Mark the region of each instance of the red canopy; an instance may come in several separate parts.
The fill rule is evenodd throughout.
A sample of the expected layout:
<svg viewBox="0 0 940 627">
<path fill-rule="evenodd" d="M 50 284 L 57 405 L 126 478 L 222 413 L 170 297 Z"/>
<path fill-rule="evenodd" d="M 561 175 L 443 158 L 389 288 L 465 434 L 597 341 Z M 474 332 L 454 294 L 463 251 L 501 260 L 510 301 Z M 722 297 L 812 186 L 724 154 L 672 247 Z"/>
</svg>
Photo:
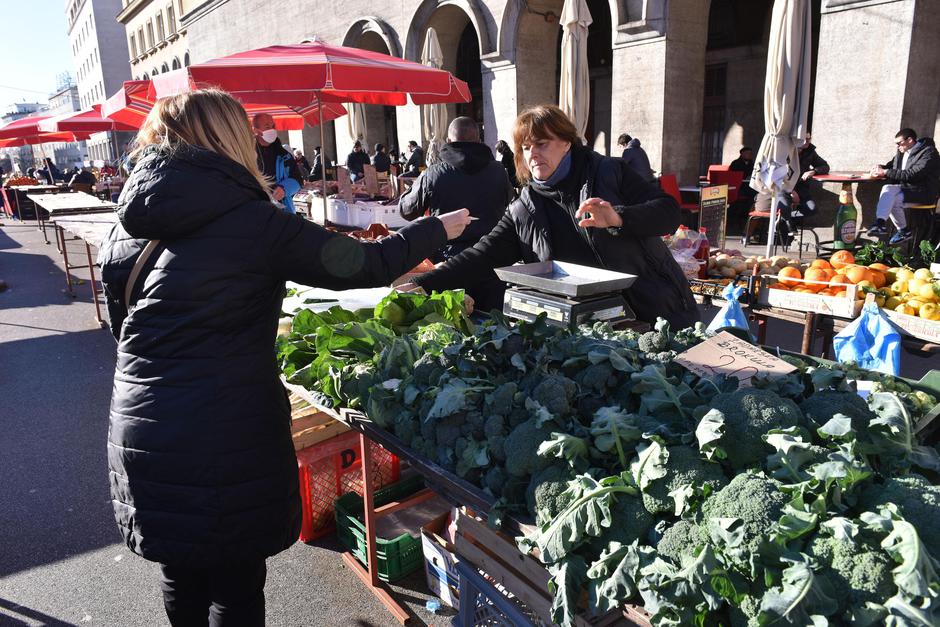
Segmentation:
<svg viewBox="0 0 940 627">
<path fill-rule="evenodd" d="M 35 135 L 41 132 L 38 126 L 39 122 L 46 119 L 49 116 L 41 115 L 26 117 L 12 121 L 0 127 L 0 139 L 11 139 Z"/>
<path fill-rule="evenodd" d="M 126 81 L 122 89 L 107 100 L 101 108 L 102 115 L 115 121 L 136 128 L 141 127 L 158 97 L 152 81 Z M 262 104 L 244 101 L 237 93 L 232 95 L 241 101 L 249 117 L 262 113 L 268 113 L 274 118 L 275 128 L 279 130 L 302 130 L 305 123 L 315 127 L 319 122 L 319 105 L 317 100 L 302 106 L 287 106 L 279 104 Z M 323 121 L 329 121 L 347 114 L 346 110 L 342 105 L 334 103 L 323 103 Z M 187 79 L 185 87 L 173 93 L 182 93 L 198 87 L 209 87 L 209 85 L 196 85 Z"/>
<path fill-rule="evenodd" d="M 39 122 L 38 126 L 40 131 L 50 133 L 75 131 L 89 133 L 107 131 L 134 131 L 136 127 L 104 117 L 100 113 L 101 105 L 93 105 L 91 109 L 49 117 Z"/>
<path fill-rule="evenodd" d="M 152 80 L 158 96 L 171 95 L 189 89 L 192 81 L 201 86 L 216 85 L 244 101 L 275 102 L 290 106 L 301 106 L 320 100 L 327 102 L 353 102 L 388 105 L 405 105 L 409 94 L 413 103 L 469 102 L 471 98 L 467 84 L 446 71 L 376 52 L 312 42 L 302 44 L 275 46 L 242 52 L 155 76 Z"/>
<path fill-rule="evenodd" d="M 0 148 L 15 147 L 38 144 L 47 143 L 76 142 L 85 140 L 90 138 L 90 133 L 61 132 L 59 133 L 38 133 L 5 139 L 0 139 Z"/>
</svg>

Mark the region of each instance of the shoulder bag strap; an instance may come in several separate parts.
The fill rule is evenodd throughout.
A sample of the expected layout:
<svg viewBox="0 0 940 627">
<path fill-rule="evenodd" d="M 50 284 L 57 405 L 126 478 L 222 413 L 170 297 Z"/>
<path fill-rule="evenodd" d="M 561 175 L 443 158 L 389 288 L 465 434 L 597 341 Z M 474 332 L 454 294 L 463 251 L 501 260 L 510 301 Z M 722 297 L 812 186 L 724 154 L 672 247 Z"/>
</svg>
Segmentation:
<svg viewBox="0 0 940 627">
<path fill-rule="evenodd" d="M 160 240 L 150 240 L 146 245 L 139 255 L 132 269 L 127 282 L 124 295 L 126 308 L 130 311 L 131 303 L 131 296 L 136 283 L 142 270 L 154 251 L 160 245 Z"/>
</svg>

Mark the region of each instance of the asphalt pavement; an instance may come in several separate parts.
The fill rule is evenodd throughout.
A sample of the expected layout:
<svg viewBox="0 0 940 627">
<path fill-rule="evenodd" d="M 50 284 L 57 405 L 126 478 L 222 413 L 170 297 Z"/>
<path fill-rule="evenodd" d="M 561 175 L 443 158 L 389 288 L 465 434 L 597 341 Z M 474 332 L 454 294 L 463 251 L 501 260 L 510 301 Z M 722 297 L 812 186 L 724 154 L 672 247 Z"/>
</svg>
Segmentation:
<svg viewBox="0 0 940 627">
<path fill-rule="evenodd" d="M 109 332 L 95 322 L 86 270 L 75 273 L 87 282 L 76 286 L 77 298 L 68 296 L 60 253 L 34 229 L 8 225 L 0 227 L 0 277 L 9 287 L 0 294 L 0 625 L 75 625 L 154 626 L 167 624 L 158 587 L 158 567 L 138 557 L 125 548 L 115 525 L 108 491 L 106 441 L 115 343 Z M 397 623 L 342 562 L 335 536 L 312 545 L 298 544 L 269 560 L 266 593 L 269 626 L 391 626 Z M 432 616 L 423 609 L 427 597 L 422 570 L 394 588 L 397 598 L 414 613 L 413 625 L 449 624 L 449 617 Z M 768 323 L 768 342 L 798 351 L 802 327 L 773 320 Z M 928 369 L 940 367 L 940 357 L 922 358 L 905 354 L 903 375 L 918 378 Z M 81 244 L 70 243 L 71 255 L 85 254 Z M 702 313 L 707 322 L 714 314 L 714 310 Z"/>
</svg>

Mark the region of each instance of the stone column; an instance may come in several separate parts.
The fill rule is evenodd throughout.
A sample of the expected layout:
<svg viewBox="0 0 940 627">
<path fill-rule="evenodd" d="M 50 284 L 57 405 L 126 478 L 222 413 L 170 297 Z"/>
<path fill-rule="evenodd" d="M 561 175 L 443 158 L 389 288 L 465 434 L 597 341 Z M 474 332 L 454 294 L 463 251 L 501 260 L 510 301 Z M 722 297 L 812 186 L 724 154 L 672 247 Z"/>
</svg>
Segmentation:
<svg viewBox="0 0 940 627">
<path fill-rule="evenodd" d="M 516 66 L 512 64 L 489 65 L 484 63 L 482 70 L 484 102 L 483 137 L 484 143 L 493 148 L 498 140 L 502 139 L 511 144 L 511 131 L 513 123 L 518 113 L 518 87 L 517 80 L 522 80 L 517 75 Z"/>
</svg>

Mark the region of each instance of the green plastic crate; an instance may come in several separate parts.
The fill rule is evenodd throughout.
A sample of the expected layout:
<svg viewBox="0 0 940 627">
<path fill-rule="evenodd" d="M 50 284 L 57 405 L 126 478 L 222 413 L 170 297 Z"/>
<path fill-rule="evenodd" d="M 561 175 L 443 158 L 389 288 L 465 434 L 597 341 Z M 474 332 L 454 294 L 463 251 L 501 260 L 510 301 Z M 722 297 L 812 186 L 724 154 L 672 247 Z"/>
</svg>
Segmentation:
<svg viewBox="0 0 940 627">
<path fill-rule="evenodd" d="M 394 539 L 376 538 L 378 579 L 387 582 L 394 582 L 421 568 L 423 563 L 423 553 L 421 537 L 415 538 L 406 533 Z M 351 491 L 337 499 L 334 505 L 338 538 L 343 546 L 354 554 L 361 563 L 369 568 L 365 535 L 364 512 L 363 497 Z M 380 507 L 389 503 L 402 500 L 424 488 L 424 481 L 420 476 L 416 475 L 375 491 L 374 500 L 374 507 Z"/>
</svg>

